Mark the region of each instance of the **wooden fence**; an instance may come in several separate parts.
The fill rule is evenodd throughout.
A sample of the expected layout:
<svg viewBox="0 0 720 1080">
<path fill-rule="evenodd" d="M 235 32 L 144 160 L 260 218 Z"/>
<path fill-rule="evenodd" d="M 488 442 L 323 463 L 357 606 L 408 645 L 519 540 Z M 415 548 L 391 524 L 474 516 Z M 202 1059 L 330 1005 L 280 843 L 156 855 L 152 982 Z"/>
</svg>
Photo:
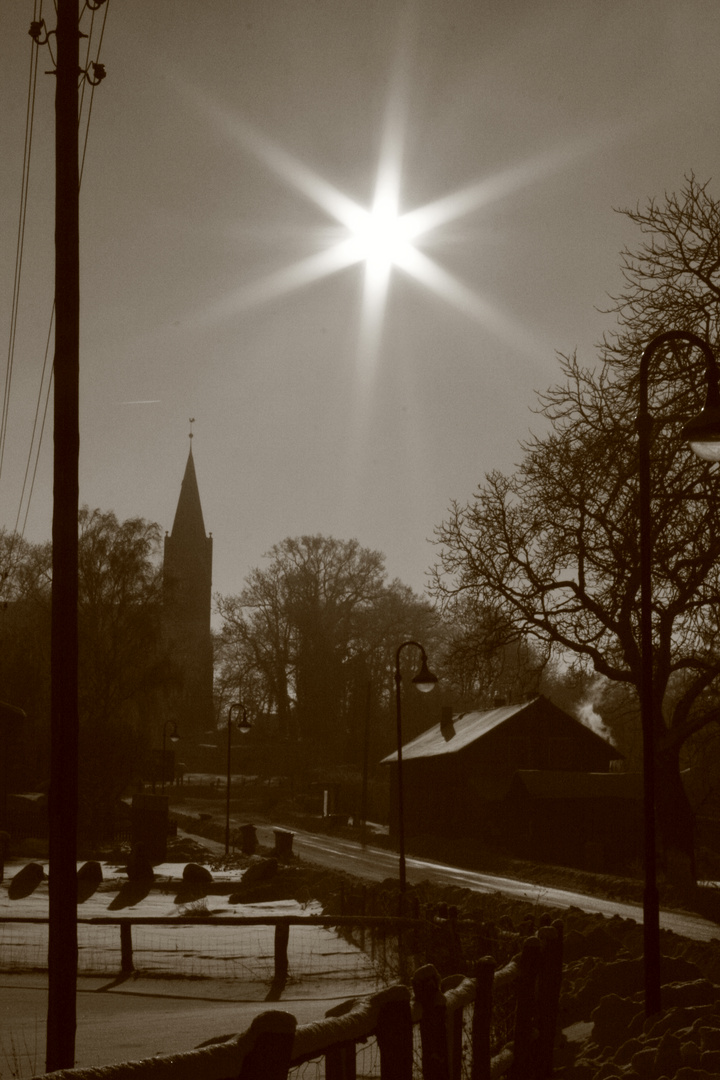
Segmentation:
<svg viewBox="0 0 720 1080">
<path fill-rule="evenodd" d="M 378 1051 L 380 1080 L 410 1080 L 421 1075 L 424 1080 L 493 1080 L 506 1075 L 512 1080 L 544 1080 L 552 1074 L 562 968 L 562 923 L 543 926 L 523 943 L 522 951 L 499 971 L 490 956 L 477 961 L 472 977 L 458 975 L 441 980 L 434 966 L 426 965 L 415 972 L 411 988 L 400 984 L 363 999 L 354 999 L 330 1010 L 323 1020 L 298 1026 L 294 1017 L 288 1012 L 268 1011 L 257 1016 L 247 1030 L 233 1039 L 193 1051 L 98 1068 L 65 1070 L 46 1075 L 55 1080 L 288 1080 L 314 1060 L 327 1080 L 355 1080 L 357 1045 L 374 1041 Z M 514 1015 L 510 1040 L 503 1046 L 494 1045 L 498 1001 L 511 995 Z M 415 1049 L 415 1032 L 419 1032 L 419 1062 Z"/>
<path fill-rule="evenodd" d="M 136 971 L 134 955 L 133 926 L 157 927 L 164 926 L 175 928 L 180 926 L 207 927 L 211 932 L 222 927 L 245 928 L 266 926 L 274 928 L 274 979 L 281 979 L 288 975 L 288 949 L 291 927 L 303 927 L 314 926 L 358 931 L 362 949 L 366 933 L 396 934 L 399 940 L 415 931 L 421 933 L 433 929 L 433 924 L 422 918 L 401 918 L 390 916 L 324 915 L 222 916 L 218 915 L 156 916 L 115 916 L 77 917 L 77 926 L 98 927 L 118 927 L 120 942 L 120 969 L 122 974 L 131 974 Z M 24 924 L 31 925 L 48 925 L 48 916 L 0 916 L 0 926 Z M 516 940 L 516 935 L 506 934 L 507 938 Z M 467 925 L 474 926 L 474 921 L 468 921 Z"/>
</svg>

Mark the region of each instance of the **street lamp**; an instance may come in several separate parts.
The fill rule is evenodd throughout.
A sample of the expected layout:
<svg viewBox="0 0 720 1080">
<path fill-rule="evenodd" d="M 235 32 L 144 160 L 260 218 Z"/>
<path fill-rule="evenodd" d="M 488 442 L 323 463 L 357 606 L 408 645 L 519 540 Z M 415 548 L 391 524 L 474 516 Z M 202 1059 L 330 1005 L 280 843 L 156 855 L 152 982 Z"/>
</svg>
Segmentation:
<svg viewBox="0 0 720 1080">
<path fill-rule="evenodd" d="M 647 1017 L 661 1011 L 660 973 L 659 902 L 657 883 L 655 820 L 655 720 L 661 706 L 655 699 L 653 680 L 652 605 L 652 564 L 650 446 L 653 420 L 648 407 L 648 367 L 656 352 L 673 341 L 684 341 L 702 350 L 706 367 L 707 400 L 702 412 L 683 426 L 682 436 L 698 456 L 710 461 L 720 461 L 720 396 L 718 390 L 719 371 L 715 357 L 707 342 L 691 332 L 670 331 L 654 336 L 642 353 L 639 374 L 639 410 L 637 415 L 640 540 L 640 561 L 641 721 L 643 737 L 643 761 L 644 853 L 645 875 L 643 906 L 645 1009 Z"/>
<path fill-rule="evenodd" d="M 241 702 L 231 704 L 228 711 L 227 728 L 227 772 L 226 795 L 226 817 L 225 840 L 225 854 L 229 856 L 230 840 L 230 803 L 231 781 L 231 749 L 232 715 L 234 709 L 242 709 L 242 719 L 237 723 L 238 730 L 245 735 L 252 727 L 247 717 L 246 709 Z"/>
<path fill-rule="evenodd" d="M 177 733 L 177 723 L 173 720 L 167 720 L 163 726 L 162 752 L 161 769 L 161 791 L 164 791 L 165 784 L 166 744 L 166 739 L 168 727 L 172 724 L 172 731 L 169 737 L 171 743 L 175 744 L 179 741 L 179 737 Z"/>
<path fill-rule="evenodd" d="M 404 894 L 406 887 L 405 843 L 404 828 L 404 808 L 402 766 L 401 686 L 400 657 L 401 651 L 406 647 L 412 645 L 421 650 L 421 667 L 411 681 L 423 692 L 430 692 L 439 679 L 428 669 L 426 652 L 421 644 L 413 640 L 409 640 L 402 643 L 397 649 L 395 659 L 397 749 L 398 826 L 399 872 L 400 893 Z"/>
</svg>

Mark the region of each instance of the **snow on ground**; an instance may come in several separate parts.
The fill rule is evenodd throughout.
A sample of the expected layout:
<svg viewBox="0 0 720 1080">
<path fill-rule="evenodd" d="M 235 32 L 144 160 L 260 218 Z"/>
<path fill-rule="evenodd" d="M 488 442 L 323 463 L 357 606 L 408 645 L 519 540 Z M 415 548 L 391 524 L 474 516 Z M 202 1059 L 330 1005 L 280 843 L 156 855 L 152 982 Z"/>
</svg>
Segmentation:
<svg viewBox="0 0 720 1080">
<path fill-rule="evenodd" d="M 282 987 L 274 986 L 274 926 L 229 926 L 200 923 L 132 927 L 135 973 L 122 975 L 119 926 L 79 924 L 79 951 L 77 1064 L 86 1066 L 189 1049 L 214 1036 L 246 1029 L 255 1015 L 269 1008 L 290 1009 L 301 1023 L 320 1019 L 331 1005 L 376 990 L 387 982 L 381 955 L 373 959 L 328 928 L 291 926 L 288 947 L 289 976 Z M 27 860 L 14 860 L 5 865 L 5 879 L 0 889 L 0 1076 L 29 1077 L 43 1071 L 47 982 L 47 924 L 1 921 L 10 918 L 48 918 L 48 862 L 42 861 L 45 877 L 30 895 L 12 901 L 7 888 Z M 213 888 L 223 881 L 228 889 L 189 902 L 181 874 L 185 864 L 166 862 L 156 867 L 154 885 L 141 899 L 113 911 L 112 905 L 129 882 L 121 867 L 102 863 L 103 881 L 95 893 L 78 906 L 79 918 L 186 917 L 196 915 L 256 917 L 321 914 L 321 905 L 287 900 L 250 904 L 228 904 L 242 876 L 242 868 L 213 872 Z"/>
<path fill-rule="evenodd" d="M 226 926 L 203 922 L 193 924 L 132 926 L 134 968 L 146 974 L 235 980 L 245 984 L 244 997 L 262 999 L 274 977 L 274 926 Z M 292 899 L 252 904 L 228 903 L 229 894 L 236 889 L 243 872 L 235 869 L 213 874 L 214 886 L 223 881 L 229 886 L 226 894 L 211 893 L 197 900 L 189 900 L 182 879 L 183 864 L 163 863 L 155 868 L 156 878 L 147 894 L 118 910 L 112 906 L 128 881 L 115 865 L 102 864 L 103 881 L 98 890 L 78 907 L 78 919 L 152 917 L 159 918 L 225 916 L 257 917 L 322 914 L 320 903 L 302 904 Z M 289 978 L 283 997 L 297 993 L 305 996 L 311 984 L 347 982 L 347 997 L 383 986 L 381 965 L 329 929 L 313 926 L 291 928 L 288 947 Z M 5 881 L 0 888 L 0 971 L 42 970 L 46 965 L 48 929 L 46 923 L 8 922 L 2 919 L 47 919 L 49 902 L 47 876 L 29 896 L 12 900 L 7 887 L 23 865 L 20 861 L 6 865 Z M 80 973 L 116 975 L 121 970 L 120 927 L 115 925 L 78 925 Z"/>
</svg>

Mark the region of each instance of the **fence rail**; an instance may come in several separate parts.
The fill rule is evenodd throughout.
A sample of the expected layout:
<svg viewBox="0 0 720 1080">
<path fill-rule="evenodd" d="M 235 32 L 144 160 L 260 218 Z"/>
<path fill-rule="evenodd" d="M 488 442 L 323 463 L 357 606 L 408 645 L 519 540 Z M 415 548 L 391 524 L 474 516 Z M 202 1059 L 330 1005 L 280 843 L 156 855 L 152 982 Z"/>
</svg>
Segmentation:
<svg viewBox="0 0 720 1080">
<path fill-rule="evenodd" d="M 124 975 L 136 971 L 133 927 L 201 927 L 216 928 L 229 927 L 248 928 L 261 927 L 274 928 L 273 959 L 275 980 L 288 974 L 288 950 L 291 927 L 305 928 L 310 927 L 357 930 L 363 935 L 365 931 L 390 932 L 398 933 L 428 930 L 427 920 L 386 916 L 316 915 L 261 916 L 144 916 L 133 915 L 129 916 L 101 916 L 76 919 L 79 927 L 118 927 L 120 939 L 120 970 Z M 0 916 L 0 928 L 18 926 L 23 924 L 45 927 L 49 924 L 47 916 Z"/>
<path fill-rule="evenodd" d="M 424 1080 L 494 1080 L 507 1074 L 511 1080 L 544 1080 L 551 1075 L 562 970 L 562 923 L 541 926 L 535 935 L 526 939 L 521 952 L 500 970 L 489 956 L 477 961 L 472 977 L 457 975 L 442 980 L 433 965 L 425 965 L 416 971 L 411 986 L 395 985 L 363 999 L 354 999 L 332 1009 L 322 1020 L 298 1026 L 290 1012 L 270 1011 L 260 1014 L 245 1032 L 224 1043 L 185 1053 L 92 1069 L 76 1069 L 47 1074 L 54 1080 L 198 1080 L 287 1080 L 296 1076 L 311 1062 L 318 1062 L 317 1072 L 328 1080 L 355 1080 L 357 1045 L 373 1041 L 377 1049 L 377 1066 L 362 1074 L 386 1080 L 410 1080 L 421 1075 Z M 504 1027 L 497 1010 L 510 994 L 512 1001 L 512 1024 L 505 1045 L 497 1045 L 497 1029 Z M 419 1060 L 413 1045 L 418 1034 L 420 1047 Z"/>
</svg>

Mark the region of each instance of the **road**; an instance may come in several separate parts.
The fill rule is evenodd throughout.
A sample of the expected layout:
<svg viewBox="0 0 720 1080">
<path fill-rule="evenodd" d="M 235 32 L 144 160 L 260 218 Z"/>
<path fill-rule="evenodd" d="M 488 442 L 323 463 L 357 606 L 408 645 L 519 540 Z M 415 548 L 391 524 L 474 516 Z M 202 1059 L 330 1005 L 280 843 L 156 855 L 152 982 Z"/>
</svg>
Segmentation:
<svg viewBox="0 0 720 1080">
<path fill-rule="evenodd" d="M 485 893 L 499 892 L 513 898 L 546 904 L 563 909 L 577 907 L 584 911 L 611 917 L 615 915 L 642 923 L 643 914 L 641 905 L 614 901 L 474 871 L 465 870 L 435 861 L 408 856 L 406 860 L 407 880 L 412 883 L 428 880 L 441 884 L 457 886 Z M 352 841 L 297 830 L 295 834 L 294 851 L 301 858 L 318 865 L 377 881 L 398 876 L 398 855 L 383 848 L 361 845 Z M 720 939 L 720 925 L 697 916 L 670 911 L 661 911 L 661 927 L 686 937 L 702 941 Z M 272 831 L 259 826 L 258 834 L 263 844 L 272 844 Z"/>
<path fill-rule="evenodd" d="M 174 980 L 133 977 L 124 981 L 105 977 L 82 977 L 78 984 L 77 1064 L 86 1066 L 161 1053 L 190 1049 L 209 1037 L 246 1028 L 255 1014 L 269 1007 L 263 991 L 228 979 Z M 30 972 L 0 975 L 0 1072 L 25 1078 L 41 1071 L 44 1058 L 47 997 L 46 976 Z M 643 921 L 639 905 L 619 903 L 497 876 L 459 869 L 436 861 L 408 857 L 407 868 L 409 882 L 432 881 L 567 908 L 573 906 L 586 911 Z M 295 830 L 294 849 L 299 857 L 316 865 L 355 874 L 370 881 L 397 877 L 397 854 L 381 848 L 361 845 L 344 839 Z M 350 996 L 347 986 L 324 981 L 321 990 L 302 981 L 274 1007 L 290 1009 L 301 1023 L 319 1018 L 329 1006 Z M 720 936 L 720 927 L 699 917 L 662 911 L 661 925 L 687 937 L 706 942 Z M 87 914 L 95 914 L 107 907 L 107 893 L 88 900 Z M 47 882 L 25 901 L 44 909 L 47 901 Z M 260 825 L 257 832 L 262 845 L 274 845 L 272 826 Z M 171 893 L 151 897 L 162 914 L 173 904 Z M 220 854 L 224 846 L 203 839 L 204 846 Z M 172 870 L 176 880 L 181 872 L 177 866 Z M 98 912 L 88 907 L 96 900 Z M 19 900 L 13 910 L 24 907 Z"/>
</svg>

